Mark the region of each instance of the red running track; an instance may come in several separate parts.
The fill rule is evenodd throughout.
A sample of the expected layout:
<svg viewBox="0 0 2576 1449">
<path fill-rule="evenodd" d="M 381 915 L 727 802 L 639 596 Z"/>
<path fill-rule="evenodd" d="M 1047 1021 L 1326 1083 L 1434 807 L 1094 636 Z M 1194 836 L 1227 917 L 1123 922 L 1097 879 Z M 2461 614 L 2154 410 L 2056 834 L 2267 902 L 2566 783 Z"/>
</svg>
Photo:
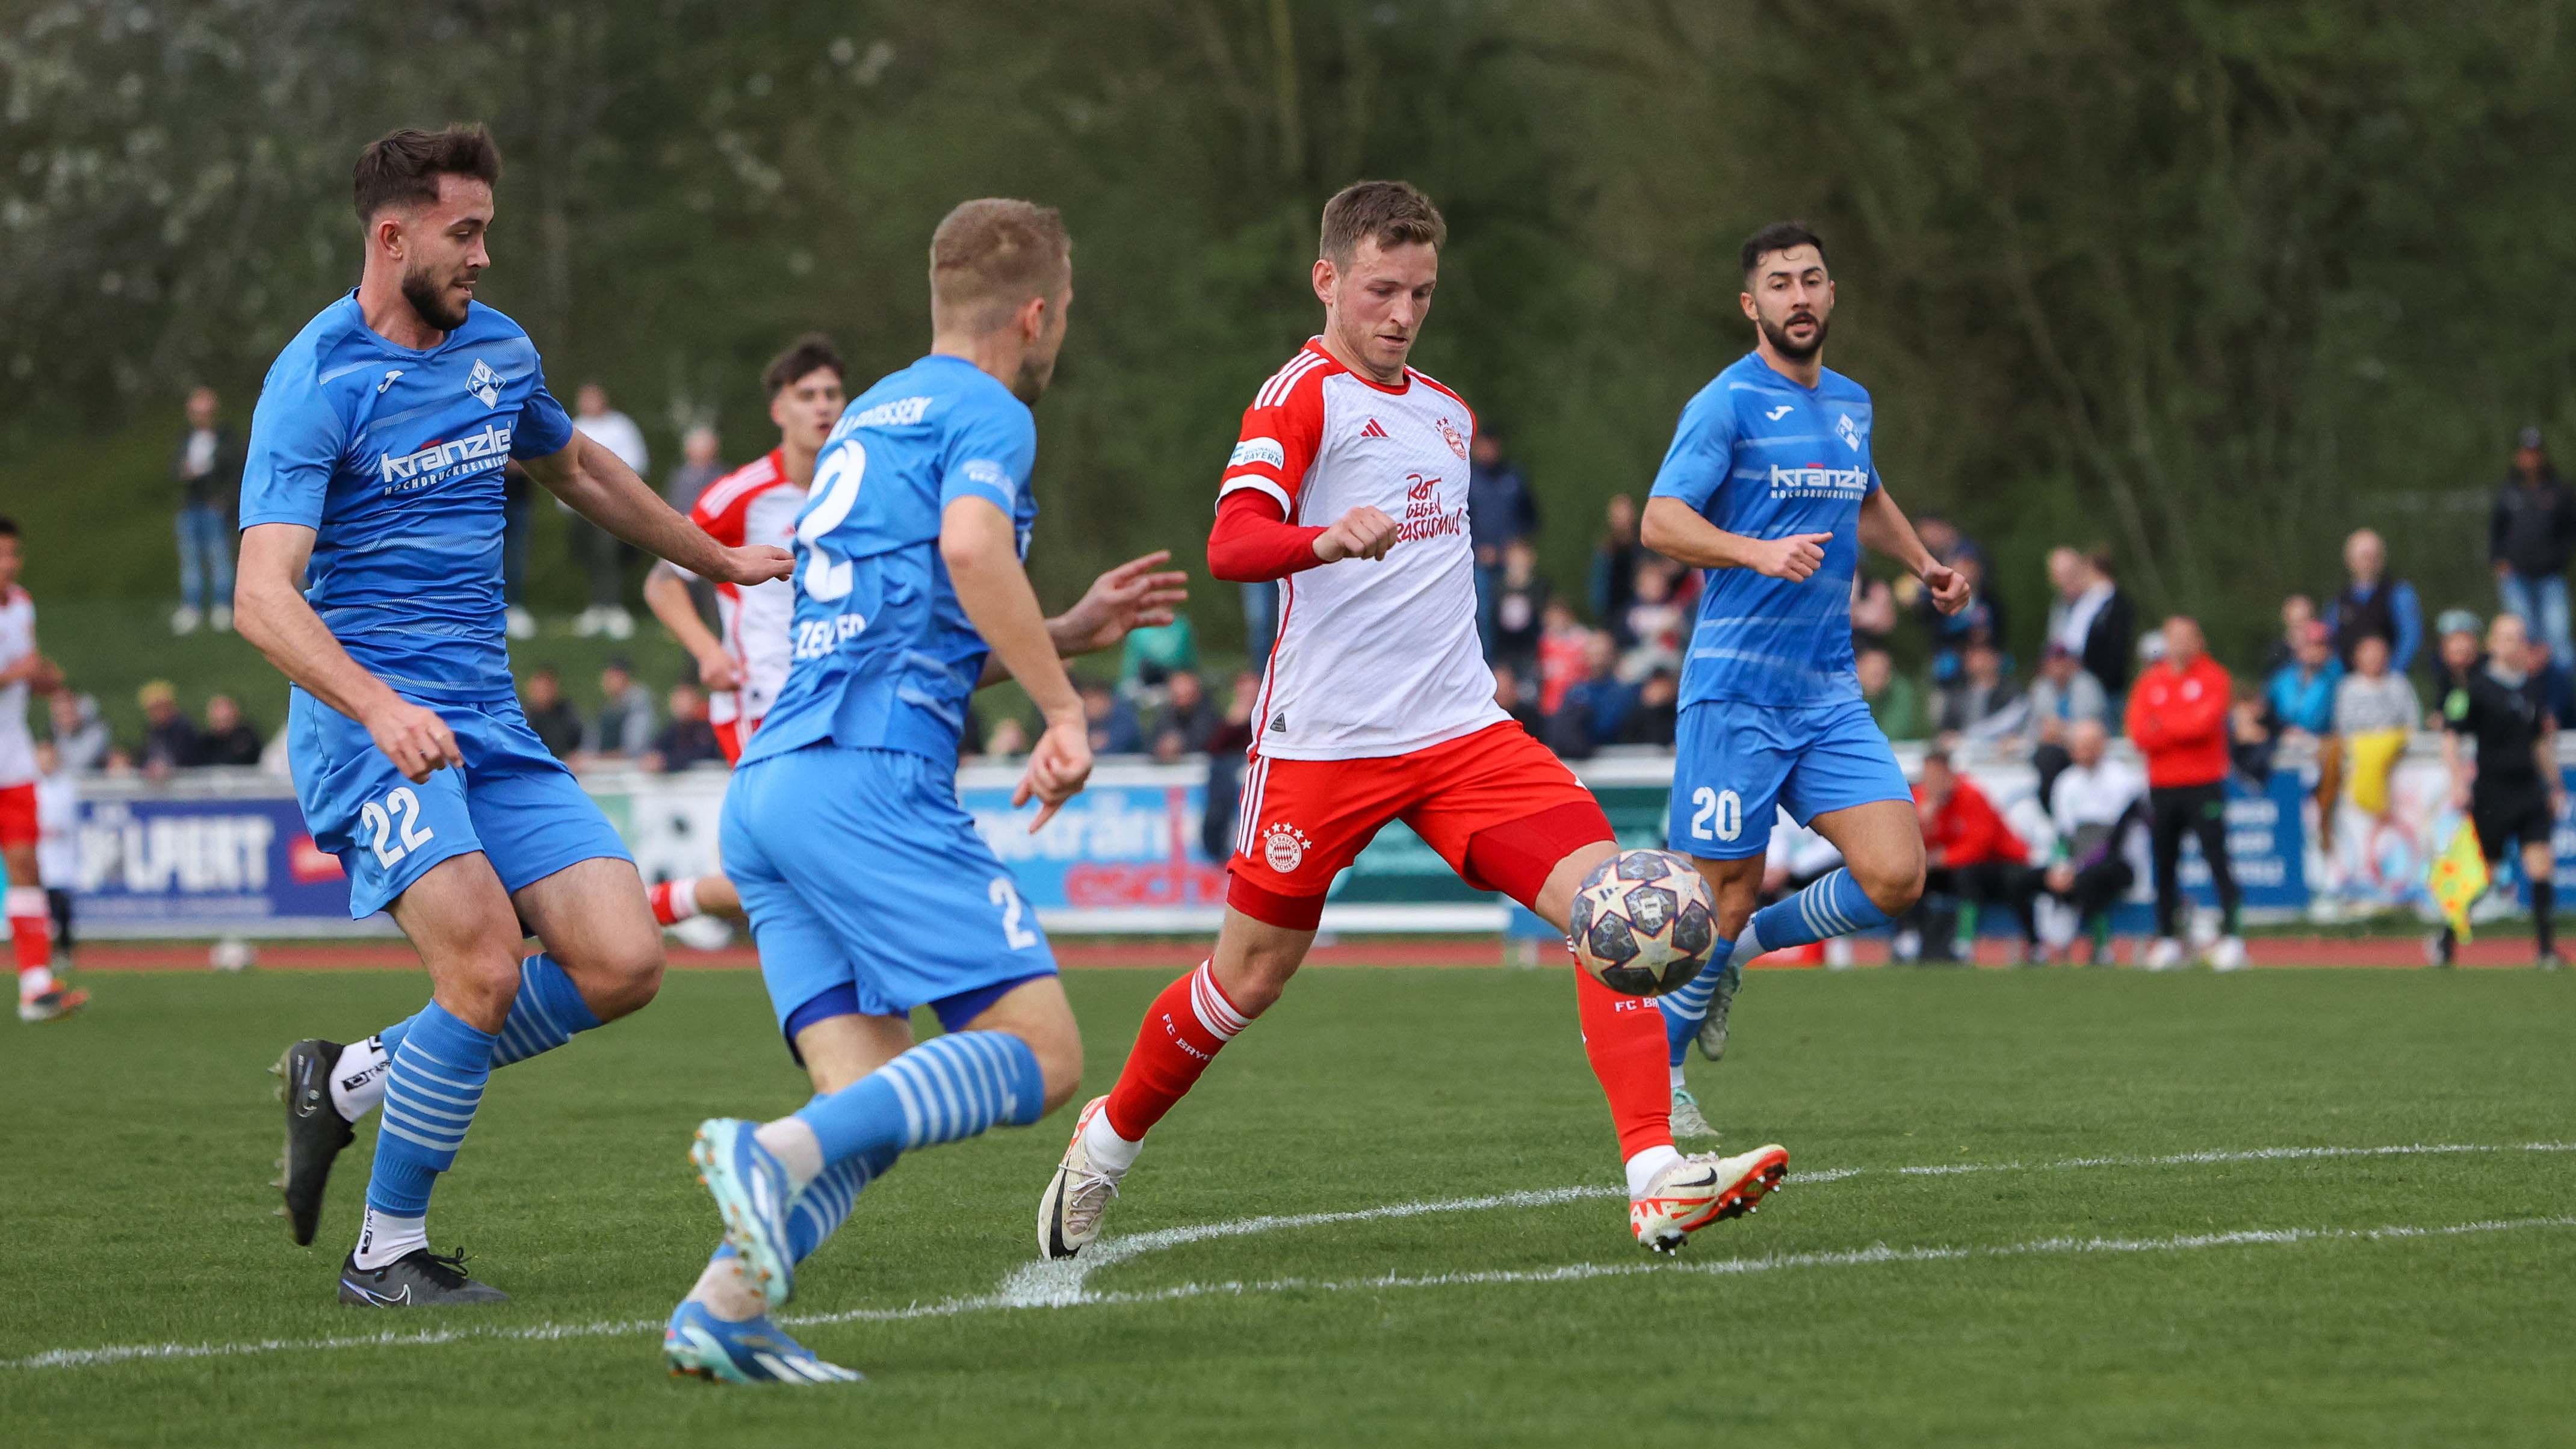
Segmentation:
<svg viewBox="0 0 2576 1449">
<path fill-rule="evenodd" d="M 1317 945 L 1307 960 L 1311 966 L 1485 967 L 1504 961 L 1504 945 L 1490 936 L 1376 938 Z M 2425 963 L 2420 938 L 2360 937 L 2261 937 L 2249 941 L 2253 963 L 2267 968 L 2421 968 Z M 258 945 L 257 966 L 273 970 L 417 969 L 418 959 L 408 945 L 398 941 L 366 940 L 346 942 L 274 942 Z M 1114 941 L 1060 940 L 1053 943 L 1058 962 L 1066 969 L 1148 969 L 1177 973 L 1205 959 L 1208 942 L 1198 938 Z M 203 943 L 93 942 L 79 948 L 76 965 L 83 971 L 126 972 L 209 969 L 209 947 Z M 2528 937 L 2491 935 L 2461 949 L 2459 965 L 2484 968 L 2529 968 L 2534 954 Z M 758 958 L 748 945 L 702 952 L 673 945 L 669 960 L 676 969 L 744 970 L 756 967 Z M 1989 941 L 1980 952 L 1982 967 L 2004 967 L 2010 959 L 2007 946 Z M 1860 965 L 1882 964 L 1887 956 L 1882 942 L 1861 942 L 1856 949 Z M 1756 962 L 1757 968 L 1795 968 L 1799 965 L 1774 956 Z"/>
</svg>

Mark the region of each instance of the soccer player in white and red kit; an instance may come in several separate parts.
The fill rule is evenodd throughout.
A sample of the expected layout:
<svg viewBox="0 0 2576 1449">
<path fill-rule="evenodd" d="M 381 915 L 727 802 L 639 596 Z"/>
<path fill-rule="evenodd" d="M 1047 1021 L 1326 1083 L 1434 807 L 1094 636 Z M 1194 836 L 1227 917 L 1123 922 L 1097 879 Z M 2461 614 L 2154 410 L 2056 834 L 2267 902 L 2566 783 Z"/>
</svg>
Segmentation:
<svg viewBox="0 0 2576 1449">
<path fill-rule="evenodd" d="M 1326 308 L 1326 328 L 1258 390 L 1224 475 L 1208 561 L 1218 579 L 1281 583 L 1280 628 L 1258 699 L 1223 926 L 1212 959 L 1167 988 L 1152 1005 L 1114 1089 L 1087 1106 L 1038 1211 L 1042 1252 L 1065 1258 L 1089 1243 L 1147 1131 L 1190 1089 L 1221 1047 L 1275 1001 L 1311 946 L 1331 880 L 1390 822 L 1402 820 L 1472 885 L 1513 896 L 1563 931 L 1579 881 L 1618 849 L 1601 807 L 1564 764 L 1498 708 L 1477 636 L 1466 492 L 1474 413 L 1455 392 L 1405 364 L 1431 299 L 1445 226 L 1429 199 L 1402 182 L 1359 182 L 1326 205 L 1311 285 Z M 1611 1106 L 1631 1192 L 1631 1228 L 1642 1244 L 1668 1251 L 1705 1223 L 1749 1209 L 1785 1171 L 1786 1153 L 1773 1146 L 1727 1159 L 1683 1157 L 1672 1144 L 1661 1019 L 1650 999 L 1620 996 L 1580 969 L 1573 970 L 1584 1046 Z"/>
<path fill-rule="evenodd" d="M 692 508 L 691 521 L 728 546 L 757 543 L 792 549 L 797 518 L 808 498 L 818 452 L 845 405 L 844 362 L 829 338 L 818 333 L 801 337 L 763 371 L 771 419 L 780 428 L 777 448 L 708 485 Z M 647 605 L 696 660 L 702 682 L 710 692 L 710 719 L 728 764 L 736 762 L 787 678 L 794 586 L 784 579 L 748 587 L 720 583 L 716 589 L 722 637 L 706 629 L 681 571 L 664 562 L 648 576 L 643 594 Z M 728 878 L 720 874 L 658 882 L 647 891 L 657 919 L 666 926 L 702 913 L 744 920 L 739 897 Z"/>
<path fill-rule="evenodd" d="M 88 1001 L 87 991 L 60 986 L 51 971 L 50 906 L 36 861 L 40 834 L 34 744 L 26 719 L 30 695 L 48 693 L 61 685 L 61 671 L 38 650 L 33 600 L 17 583 L 21 562 L 19 530 L 13 520 L 0 517 L 0 857 L 6 867 L 5 906 L 17 968 L 19 1019 L 31 1023 L 58 1019 L 79 1010 Z"/>
</svg>

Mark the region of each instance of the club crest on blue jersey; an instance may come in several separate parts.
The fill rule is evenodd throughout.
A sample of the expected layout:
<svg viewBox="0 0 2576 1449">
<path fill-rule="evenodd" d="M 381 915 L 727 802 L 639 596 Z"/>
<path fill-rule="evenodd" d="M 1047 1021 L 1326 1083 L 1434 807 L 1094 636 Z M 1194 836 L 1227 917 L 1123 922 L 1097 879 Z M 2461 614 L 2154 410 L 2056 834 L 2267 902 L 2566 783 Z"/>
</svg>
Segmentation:
<svg viewBox="0 0 2576 1449">
<path fill-rule="evenodd" d="M 483 402 L 486 407 L 496 406 L 502 390 L 502 379 L 479 357 L 475 362 L 466 382 L 465 389 L 467 393 Z"/>
</svg>

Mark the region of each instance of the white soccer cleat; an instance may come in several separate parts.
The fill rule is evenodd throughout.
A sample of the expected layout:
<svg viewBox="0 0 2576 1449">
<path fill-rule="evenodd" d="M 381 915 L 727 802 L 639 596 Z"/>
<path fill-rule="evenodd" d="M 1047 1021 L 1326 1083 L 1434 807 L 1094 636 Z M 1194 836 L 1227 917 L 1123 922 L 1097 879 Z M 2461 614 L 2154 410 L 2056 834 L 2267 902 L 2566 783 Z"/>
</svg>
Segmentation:
<svg viewBox="0 0 2576 1449">
<path fill-rule="evenodd" d="M 2169 971 L 2179 969 L 2187 963 L 2187 949 L 2179 938 L 2163 937 L 2154 941 L 2143 958 L 2143 968 L 2152 971 Z"/>
<path fill-rule="evenodd" d="M 1685 1087 L 1676 1086 L 1672 1090 L 1669 1129 L 1674 1138 L 1699 1138 L 1716 1139 L 1720 1135 L 1706 1119 L 1693 1094 Z"/>
<path fill-rule="evenodd" d="M 1079 1115 L 1065 1153 L 1039 1204 L 1037 1226 L 1042 1256 L 1051 1259 L 1068 1259 L 1098 1238 L 1108 1204 L 1117 1197 L 1119 1176 L 1094 1167 L 1085 1143 L 1085 1128 L 1105 1106 L 1106 1095 L 1092 1099 Z"/>
<path fill-rule="evenodd" d="M 1712 1154 L 1689 1156 L 1657 1173 L 1643 1195 L 1631 1197 L 1631 1230 L 1640 1245 L 1660 1253 L 1672 1253 L 1685 1243 L 1692 1232 L 1715 1221 L 1742 1216 L 1755 1211 L 1762 1198 L 1782 1184 L 1790 1157 L 1783 1147 L 1772 1143 L 1737 1156 L 1720 1158 Z"/>
<path fill-rule="evenodd" d="M 2230 935 L 2221 938 L 2213 945 L 2207 956 L 2208 964 L 2215 972 L 2232 972 L 2247 969 L 2251 963 L 2242 937 Z"/>
</svg>

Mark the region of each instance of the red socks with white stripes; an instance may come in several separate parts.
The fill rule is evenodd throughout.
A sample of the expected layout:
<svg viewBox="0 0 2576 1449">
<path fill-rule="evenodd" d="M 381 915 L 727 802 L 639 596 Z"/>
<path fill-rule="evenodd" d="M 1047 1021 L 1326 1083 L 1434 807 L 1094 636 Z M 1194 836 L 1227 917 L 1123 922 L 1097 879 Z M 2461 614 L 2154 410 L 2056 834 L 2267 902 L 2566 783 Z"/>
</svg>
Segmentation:
<svg viewBox="0 0 2576 1449">
<path fill-rule="evenodd" d="M 1115 1174 L 1131 1164 L 1145 1134 L 1191 1089 L 1222 1046 L 1249 1024 L 1219 989 L 1209 963 L 1166 986 L 1149 1007 L 1135 1043 L 1105 1104 L 1085 1132 L 1093 1163 Z"/>
</svg>

